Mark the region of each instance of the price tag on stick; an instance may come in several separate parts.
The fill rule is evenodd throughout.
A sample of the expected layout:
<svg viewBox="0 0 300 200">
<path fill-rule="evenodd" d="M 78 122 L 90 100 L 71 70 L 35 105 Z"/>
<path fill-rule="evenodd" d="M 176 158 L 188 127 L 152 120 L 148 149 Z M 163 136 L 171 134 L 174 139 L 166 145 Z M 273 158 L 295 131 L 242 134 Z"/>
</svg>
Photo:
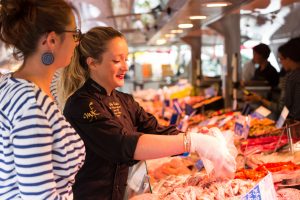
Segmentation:
<svg viewBox="0 0 300 200">
<path fill-rule="evenodd" d="M 276 123 L 276 128 L 281 128 L 283 125 L 289 113 L 289 111 L 286 106 L 285 106 L 282 111 L 279 118 Z"/>
</svg>

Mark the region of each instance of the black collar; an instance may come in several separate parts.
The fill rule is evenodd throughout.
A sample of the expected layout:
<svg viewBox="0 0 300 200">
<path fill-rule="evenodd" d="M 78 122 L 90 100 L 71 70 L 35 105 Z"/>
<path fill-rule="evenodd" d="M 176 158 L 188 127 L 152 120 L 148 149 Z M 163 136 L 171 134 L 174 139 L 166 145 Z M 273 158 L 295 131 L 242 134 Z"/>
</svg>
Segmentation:
<svg viewBox="0 0 300 200">
<path fill-rule="evenodd" d="M 102 95 L 103 95 L 107 96 L 107 92 L 104 87 L 103 87 L 97 83 L 97 82 L 90 78 L 86 81 L 86 83 L 89 89 L 90 88 L 91 90 L 95 90 L 94 91 L 101 94 Z M 111 96 L 114 95 L 114 90 L 112 90 Z"/>
</svg>

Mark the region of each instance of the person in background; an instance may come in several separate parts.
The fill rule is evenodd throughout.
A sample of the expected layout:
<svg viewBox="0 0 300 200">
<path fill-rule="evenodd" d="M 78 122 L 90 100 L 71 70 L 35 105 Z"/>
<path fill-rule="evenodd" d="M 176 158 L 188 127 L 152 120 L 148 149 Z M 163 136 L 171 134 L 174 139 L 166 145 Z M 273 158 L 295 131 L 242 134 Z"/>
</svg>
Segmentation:
<svg viewBox="0 0 300 200">
<path fill-rule="evenodd" d="M 270 54 L 270 48 L 265 44 L 261 43 L 254 47 L 253 48 L 253 61 L 254 63 L 259 65 L 259 67 L 255 70 L 253 79 L 251 80 L 262 81 L 267 81 L 269 86 L 270 85 L 273 88 L 277 86 L 279 82 L 279 75 L 276 70 L 271 64 L 272 63 L 268 62 L 268 58 Z"/>
<path fill-rule="evenodd" d="M 279 58 L 281 63 L 285 68 L 289 70 L 289 72 L 287 75 L 286 81 L 285 104 L 289 110 L 289 114 L 288 118 L 292 119 L 293 120 L 300 120 L 300 77 L 300 55 L 298 51 L 296 51 L 300 49 L 300 37 L 296 37 L 291 39 L 285 44 L 280 47 L 279 48 Z"/>
<path fill-rule="evenodd" d="M 235 170 L 235 161 L 226 148 L 219 148 L 223 145 L 216 137 L 195 133 L 180 133 L 174 126 L 166 127 L 160 126 L 154 116 L 146 112 L 130 95 L 117 91 L 116 88 L 123 86 L 125 74 L 128 70 L 127 62 L 128 48 L 126 40 L 120 32 L 110 27 L 95 27 L 82 36 L 80 43 L 77 47 L 72 61 L 69 67 L 64 69 L 59 83 L 58 92 L 59 103 L 64 107 L 64 115 L 78 132 L 84 141 L 87 149 L 87 157 L 84 165 L 76 177 L 76 181 L 73 188 L 75 199 L 108 199 L 119 200 L 124 198 L 128 174 L 128 168 L 140 160 L 151 159 L 180 154 L 187 152 L 195 152 L 212 161 L 216 167 L 215 172 L 217 176 L 231 176 Z"/>
<path fill-rule="evenodd" d="M 84 144 L 80 137 L 65 119 L 52 99 L 50 92 L 50 83 L 54 73 L 58 68 L 69 65 L 70 61 L 80 36 L 80 31 L 76 29 L 75 19 L 72 6 L 62 0 L 1 0 L 0 5 L 0 39 L 8 46 L 14 48 L 14 57 L 23 61 L 19 69 L 13 73 L 1 76 L 0 90 L 0 199 L 4 200 L 9 199 L 45 199 L 49 200 L 60 199 L 73 199 L 72 186 L 75 180 L 75 176 L 84 163 L 85 151 Z"/>
<path fill-rule="evenodd" d="M 292 119 L 300 120 L 300 104 L 296 102 L 300 95 L 300 91 L 299 82 L 296 77 L 299 77 L 300 57 L 295 49 L 300 48 L 300 37 L 292 39 L 278 48 L 278 58 L 282 65 L 282 69 L 280 73 L 280 79 L 279 83 L 280 95 L 278 101 L 270 101 L 255 93 L 244 97 L 246 101 L 259 102 L 277 114 L 277 118 L 285 105 L 286 105 L 290 112 L 289 117 Z"/>
</svg>

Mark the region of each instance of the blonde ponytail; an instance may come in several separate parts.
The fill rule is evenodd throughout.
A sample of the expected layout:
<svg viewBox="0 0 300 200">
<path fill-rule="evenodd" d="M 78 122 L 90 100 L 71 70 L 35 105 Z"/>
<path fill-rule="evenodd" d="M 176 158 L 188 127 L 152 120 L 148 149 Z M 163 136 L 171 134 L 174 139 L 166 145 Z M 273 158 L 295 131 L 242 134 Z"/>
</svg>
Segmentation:
<svg viewBox="0 0 300 200">
<path fill-rule="evenodd" d="M 88 69 L 83 67 L 80 63 L 79 61 L 80 57 L 80 53 L 78 51 L 79 46 L 78 45 L 75 49 L 70 65 L 62 70 L 57 86 L 58 96 L 57 101 L 58 99 L 58 104 L 61 110 L 63 110 L 65 104 L 68 98 L 77 90 L 81 87 L 82 87 L 86 80 L 88 79 L 89 75 Z"/>
</svg>

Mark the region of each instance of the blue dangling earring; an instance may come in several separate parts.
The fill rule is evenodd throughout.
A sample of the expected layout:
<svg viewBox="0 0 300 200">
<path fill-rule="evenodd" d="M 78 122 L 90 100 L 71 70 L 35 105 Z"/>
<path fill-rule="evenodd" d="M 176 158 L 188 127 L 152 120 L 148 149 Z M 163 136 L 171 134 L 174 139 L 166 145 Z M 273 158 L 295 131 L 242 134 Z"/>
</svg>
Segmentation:
<svg viewBox="0 0 300 200">
<path fill-rule="evenodd" d="M 41 60 L 44 65 L 49 65 L 53 64 L 54 60 L 54 56 L 53 53 L 49 52 L 46 52 L 42 54 Z"/>
</svg>

